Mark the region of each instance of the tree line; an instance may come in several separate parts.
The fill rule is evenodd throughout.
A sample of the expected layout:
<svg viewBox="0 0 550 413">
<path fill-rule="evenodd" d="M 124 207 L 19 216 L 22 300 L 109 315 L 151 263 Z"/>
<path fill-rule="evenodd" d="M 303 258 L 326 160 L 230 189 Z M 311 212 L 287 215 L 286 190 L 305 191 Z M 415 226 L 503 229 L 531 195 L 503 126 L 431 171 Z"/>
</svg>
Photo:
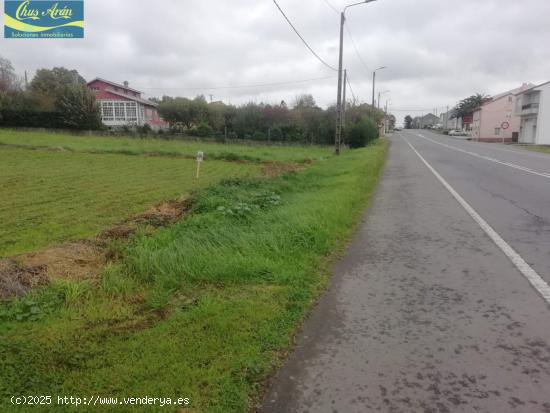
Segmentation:
<svg viewBox="0 0 550 413">
<path fill-rule="evenodd" d="M 56 67 L 52 69 L 39 69 L 28 86 L 22 78 L 18 77 L 10 61 L 0 56 L 0 125 L 5 126 L 82 129 L 98 129 L 102 127 L 99 105 L 97 104 L 94 93 L 87 88 L 85 79 L 75 70 L 71 70 L 61 67 Z"/>
<path fill-rule="evenodd" d="M 334 140 L 336 119 L 335 104 L 323 109 L 317 105 L 312 95 L 305 94 L 296 97 L 289 106 L 284 100 L 277 104 L 249 102 L 238 106 L 217 102 L 209 102 L 201 95 L 194 98 L 164 96 L 153 100 L 159 105 L 159 113 L 170 125 L 170 131 L 162 131 L 166 137 L 184 135 L 222 139 L 236 139 L 260 141 L 278 141 L 314 144 L 332 144 Z M 85 79 L 75 70 L 59 67 L 38 70 L 29 83 L 17 75 L 10 61 L 0 56 L 0 126 L 17 127 L 64 128 L 89 130 L 102 129 L 100 108 L 92 91 L 87 88 Z M 347 102 L 343 135 L 344 142 L 354 147 L 361 146 L 378 137 L 378 126 L 384 118 L 384 113 L 368 104 L 351 104 Z M 127 125 L 125 131 L 131 130 L 131 125 Z"/>
<path fill-rule="evenodd" d="M 312 95 L 306 94 L 297 96 L 290 106 L 284 100 L 277 104 L 270 104 L 251 102 L 238 106 L 217 102 L 208 103 L 202 94 L 192 99 L 181 97 L 174 97 L 165 96 L 158 101 L 160 115 L 169 122 L 174 132 L 200 136 L 212 136 L 222 139 L 237 139 L 263 141 L 281 141 L 314 144 L 330 144 L 334 142 L 336 118 L 336 110 L 334 105 L 324 109 L 317 105 Z M 346 107 L 346 120 L 344 130 L 344 141 L 352 146 L 362 146 L 378 136 L 377 126 L 383 119 L 384 113 L 366 104 L 353 105 L 349 104 Z"/>
</svg>

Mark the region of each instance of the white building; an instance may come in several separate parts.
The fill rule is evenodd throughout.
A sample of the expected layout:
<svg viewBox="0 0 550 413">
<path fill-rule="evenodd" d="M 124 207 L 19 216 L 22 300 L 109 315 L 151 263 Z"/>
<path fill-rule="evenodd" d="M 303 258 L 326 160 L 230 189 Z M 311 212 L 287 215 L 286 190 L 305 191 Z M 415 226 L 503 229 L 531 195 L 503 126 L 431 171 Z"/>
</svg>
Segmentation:
<svg viewBox="0 0 550 413">
<path fill-rule="evenodd" d="M 516 115 L 521 117 L 519 141 L 521 143 L 544 145 L 550 145 L 550 81 L 531 88 L 517 94 L 516 107 Z"/>
</svg>

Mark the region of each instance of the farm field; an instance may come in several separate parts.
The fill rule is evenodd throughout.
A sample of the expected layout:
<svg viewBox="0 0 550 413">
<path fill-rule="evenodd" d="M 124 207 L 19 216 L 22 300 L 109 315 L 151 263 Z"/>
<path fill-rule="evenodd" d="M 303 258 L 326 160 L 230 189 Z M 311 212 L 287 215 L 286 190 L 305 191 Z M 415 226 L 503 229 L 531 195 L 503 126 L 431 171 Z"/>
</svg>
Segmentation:
<svg viewBox="0 0 550 413">
<path fill-rule="evenodd" d="M 0 411 L 15 412 L 37 411 L 28 406 L 9 405 L 9 396 L 36 394 L 58 396 L 140 397 L 189 398 L 189 405 L 148 406 L 146 411 L 198 413 L 252 412 L 261 395 L 266 380 L 280 364 L 303 318 L 327 284 L 332 260 L 342 251 L 374 193 L 383 166 L 388 143 L 380 141 L 366 148 L 345 152 L 339 157 L 330 156 L 330 148 L 317 148 L 311 164 L 294 172 L 265 176 L 262 163 L 247 162 L 205 161 L 201 181 L 191 184 L 196 165 L 192 159 L 164 156 L 133 156 L 106 153 L 94 154 L 79 150 L 54 152 L 6 145 L 0 148 L 1 189 L 11 197 L 10 203 L 1 204 L 0 216 L 13 219 L 6 207 L 15 204 L 29 218 L 48 210 L 44 223 L 59 220 L 50 232 L 63 239 L 91 234 L 158 201 L 194 191 L 187 216 L 173 224 L 150 232 L 138 232 L 117 244 L 117 253 L 98 273 L 88 278 L 56 279 L 22 297 L 0 301 Z M 227 146 L 232 151 L 275 151 L 275 160 L 299 161 L 294 148 Z M 21 250 L 40 248 L 31 235 L 38 230 L 35 224 L 19 220 L 20 231 L 28 234 L 17 244 Z M 40 412 L 81 411 L 83 407 L 44 405 Z M 136 412 L 135 406 L 116 405 L 117 412 Z M 116 411 L 107 404 L 93 407 L 98 412 Z M 80 231 L 77 235 L 65 221 L 73 221 Z M 46 140 L 45 147 L 61 146 Z M 305 148 L 301 160 L 310 159 Z M 211 151 L 210 146 L 200 145 L 205 152 Z M 165 142 L 150 142 L 161 147 Z"/>
<path fill-rule="evenodd" d="M 199 180 L 195 179 L 196 162 L 190 159 L 67 152 L 53 152 L 0 146 L 0 252 L 1 257 L 32 251 L 45 246 L 70 240 L 89 237 L 131 215 L 142 212 L 160 201 L 178 198 L 200 188 L 206 187 L 224 178 L 247 176 L 259 173 L 260 165 L 218 161 L 206 161 L 202 166 L 202 173 Z"/>
<path fill-rule="evenodd" d="M 204 151 L 207 158 L 234 160 L 265 161 L 283 161 L 302 162 L 307 160 L 330 156 L 332 152 L 330 147 L 310 146 L 277 146 L 204 143 L 185 140 L 166 140 L 147 138 L 97 137 L 72 136 L 67 134 L 34 132 L 24 132 L 5 129 L 0 129 L 0 145 L 7 145 L 40 148 L 63 148 L 77 152 L 116 153 L 133 155 L 146 154 L 156 154 L 178 156 L 194 157 L 198 150 Z"/>
</svg>

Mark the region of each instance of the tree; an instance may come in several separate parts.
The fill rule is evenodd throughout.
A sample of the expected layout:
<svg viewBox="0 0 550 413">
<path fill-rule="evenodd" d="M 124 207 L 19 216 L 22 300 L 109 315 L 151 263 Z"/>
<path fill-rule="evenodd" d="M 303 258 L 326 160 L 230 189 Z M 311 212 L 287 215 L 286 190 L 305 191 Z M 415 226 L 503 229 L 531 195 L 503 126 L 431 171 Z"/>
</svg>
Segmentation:
<svg viewBox="0 0 550 413">
<path fill-rule="evenodd" d="M 78 84 L 72 84 L 64 87 L 62 92 L 59 96 L 55 103 L 55 108 L 59 113 L 62 121 L 64 125 L 70 128 L 81 129 L 99 129 L 102 125 L 99 106 L 96 101 L 94 93 L 88 89 L 86 85 Z"/>
<path fill-rule="evenodd" d="M 411 129 L 412 127 L 413 118 L 409 115 L 407 115 L 404 120 L 405 120 L 405 129 Z"/>
<path fill-rule="evenodd" d="M 39 69 L 30 84 L 30 91 L 35 97 L 41 109 L 46 111 L 53 110 L 55 106 L 55 102 L 59 99 L 66 88 L 73 85 L 82 86 L 86 85 L 85 79 L 75 70 L 70 70 L 63 67 L 55 67 L 52 69 Z"/>
<path fill-rule="evenodd" d="M 20 86 L 18 80 L 11 62 L 7 59 L 0 56 L 0 92 L 5 92 L 19 90 Z"/>
<path fill-rule="evenodd" d="M 296 97 L 295 100 L 293 107 L 294 109 L 301 108 L 312 108 L 316 107 L 316 103 L 312 95 L 310 94 L 303 94 Z"/>
<path fill-rule="evenodd" d="M 453 110 L 452 114 L 452 118 L 458 118 L 464 121 L 464 117 L 470 116 L 482 106 L 482 105 L 492 98 L 484 94 L 477 93 L 460 101 L 457 105 Z"/>
</svg>

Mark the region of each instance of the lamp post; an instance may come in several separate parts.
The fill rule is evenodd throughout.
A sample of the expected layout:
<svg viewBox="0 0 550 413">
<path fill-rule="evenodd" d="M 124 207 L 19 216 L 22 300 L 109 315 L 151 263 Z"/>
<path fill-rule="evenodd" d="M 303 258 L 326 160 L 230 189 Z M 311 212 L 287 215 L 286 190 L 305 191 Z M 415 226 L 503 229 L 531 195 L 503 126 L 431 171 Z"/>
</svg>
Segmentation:
<svg viewBox="0 0 550 413">
<path fill-rule="evenodd" d="M 373 77 L 372 96 L 372 106 L 375 107 L 375 86 L 376 76 L 376 72 L 380 70 L 387 69 L 387 67 L 383 66 L 378 68 L 373 71 Z"/>
<path fill-rule="evenodd" d="M 378 104 L 378 109 L 380 109 L 380 105 L 381 95 L 383 95 L 390 92 L 390 90 L 385 90 L 387 91 L 379 92 L 378 95 L 378 99 L 377 106 Z"/>
<path fill-rule="evenodd" d="M 377 0 L 365 0 L 363 1 L 346 6 L 341 13 L 340 26 L 340 38 L 339 55 L 338 78 L 337 98 L 336 115 L 335 149 L 335 152 L 338 156 L 340 153 L 341 136 L 342 120 L 342 77 L 343 55 L 343 33 L 345 21 L 345 13 L 348 8 L 359 5 L 366 4 Z"/>
</svg>

